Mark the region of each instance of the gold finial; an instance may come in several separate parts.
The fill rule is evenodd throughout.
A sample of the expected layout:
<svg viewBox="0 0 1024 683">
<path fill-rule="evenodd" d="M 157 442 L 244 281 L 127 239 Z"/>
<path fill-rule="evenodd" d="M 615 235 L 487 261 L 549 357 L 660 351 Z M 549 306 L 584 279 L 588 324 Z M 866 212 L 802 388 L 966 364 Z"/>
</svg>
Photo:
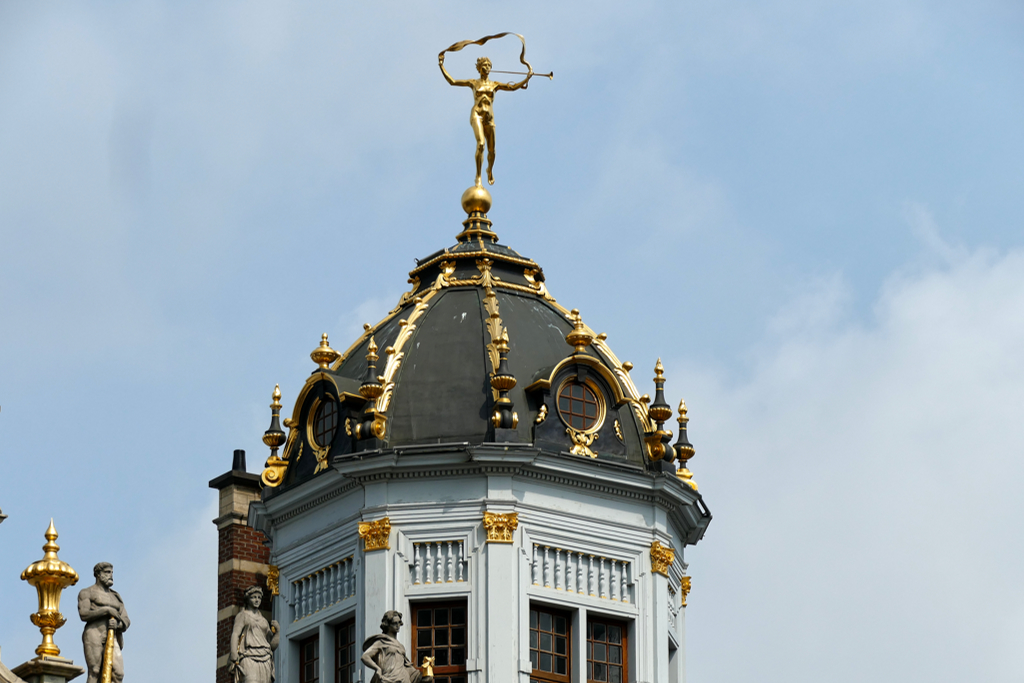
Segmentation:
<svg viewBox="0 0 1024 683">
<path fill-rule="evenodd" d="M 687 411 L 685 401 L 681 399 L 678 408 L 679 417 L 676 420 L 682 425 L 688 422 Z"/>
<path fill-rule="evenodd" d="M 652 380 L 655 382 L 664 381 L 664 367 L 660 358 L 660 356 L 656 362 L 655 369 L 655 378 Z"/>
<path fill-rule="evenodd" d="M 377 353 L 378 347 L 373 336 L 371 336 L 366 357 L 367 364 L 367 368 L 360 386 L 358 390 L 363 397 L 369 400 L 375 400 L 384 393 L 385 388 L 382 382 L 383 378 L 376 374 L 376 364 L 379 357 Z M 391 350 L 390 346 L 387 350 Z"/>
<path fill-rule="evenodd" d="M 276 384 L 274 390 L 272 394 L 272 404 L 270 404 L 271 409 L 280 410 L 282 406 L 280 400 L 282 395 L 280 389 L 279 384 Z"/>
<path fill-rule="evenodd" d="M 695 490 L 699 488 L 693 480 L 693 475 L 687 466 L 689 460 L 695 456 L 695 449 L 688 439 L 687 430 L 687 424 L 689 420 L 685 401 L 681 400 L 678 409 L 679 416 L 677 420 L 679 424 L 679 436 L 677 441 L 674 446 L 679 465 L 676 475 L 681 481 Z"/>
<path fill-rule="evenodd" d="M 323 333 L 321 341 L 319 345 L 310 355 L 311 359 L 318 364 L 321 370 L 327 370 L 331 364 L 340 357 L 340 353 L 330 347 L 327 333 Z"/>
<path fill-rule="evenodd" d="M 574 321 L 574 328 L 566 336 L 566 342 L 570 345 L 575 347 L 575 353 L 583 353 L 586 349 L 593 341 L 594 335 L 588 331 L 582 320 L 582 318 L 578 309 L 572 309 L 569 314 Z"/>
<path fill-rule="evenodd" d="M 365 358 L 369 361 L 374 361 L 378 360 L 379 356 L 377 354 L 378 347 L 375 341 L 374 336 L 371 335 L 370 341 L 368 347 L 368 352 Z"/>
<path fill-rule="evenodd" d="M 622 363 L 622 369 L 627 373 L 631 371 L 634 366 L 633 363 L 629 361 L 626 361 Z"/>
<path fill-rule="evenodd" d="M 19 577 L 37 589 L 39 610 L 30 616 L 32 623 L 39 628 L 43 636 L 42 642 L 36 649 L 36 654 L 41 658 L 47 656 L 57 657 L 61 651 L 52 640 L 54 632 L 65 624 L 66 620 L 59 610 L 61 593 L 66 587 L 76 584 L 79 578 L 77 572 L 66 563 L 60 560 L 57 553 L 60 549 L 56 542 L 58 535 L 52 519 L 44 535 L 47 541 L 43 546 L 44 557 L 24 570 Z"/>
<path fill-rule="evenodd" d="M 509 351 L 509 344 L 510 340 L 508 335 L 507 328 L 503 328 L 502 332 L 495 344 L 496 349 L 501 353 Z"/>
</svg>

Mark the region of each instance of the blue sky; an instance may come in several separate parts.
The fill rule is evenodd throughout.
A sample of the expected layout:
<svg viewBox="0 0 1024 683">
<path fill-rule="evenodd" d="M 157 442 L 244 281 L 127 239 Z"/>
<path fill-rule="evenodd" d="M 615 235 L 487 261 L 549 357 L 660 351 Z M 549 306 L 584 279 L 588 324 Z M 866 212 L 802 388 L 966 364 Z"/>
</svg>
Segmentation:
<svg viewBox="0 0 1024 683">
<path fill-rule="evenodd" d="M 184 671 L 146 671 L 154 683 L 213 675 L 216 496 L 205 483 L 229 467 L 232 448 L 246 448 L 252 471 L 262 465 L 270 392 L 280 382 L 288 406 L 312 367 L 308 356 L 325 330 L 340 348 L 397 302 L 414 259 L 450 244 L 460 227 L 459 195 L 473 178 L 468 92 L 448 87 L 436 69 L 436 53 L 455 41 L 508 30 L 524 33 L 534 68 L 557 75 L 496 99 L 498 147 L 492 216 L 501 240 L 544 265 L 550 289 L 641 370 L 665 359 L 670 400 L 687 399 L 696 478 L 716 518 L 704 541 L 686 554 L 695 583 L 688 610 L 688 669 L 694 681 L 1019 680 L 1024 673 L 1024 594 L 1015 571 L 1024 558 L 1019 522 L 1024 440 L 1018 427 L 1024 384 L 1024 6 L 1015 2 L 789 2 L 469 3 L 363 5 L 254 2 L 0 3 L 0 506 L 10 517 L 0 528 L 0 644 L 9 667 L 29 657 L 39 637 L 27 619 L 35 596 L 16 576 L 38 556 L 49 516 L 55 517 L 64 556 L 87 581 L 95 561 L 111 560 L 134 622 L 125 655 L 129 673 L 178 650 Z M 497 68 L 516 69 L 517 45 L 487 47 Z M 78 628 L 72 621 L 56 639 L 79 662 Z M 468 76 L 475 55 L 468 50 L 447 62 Z"/>
</svg>

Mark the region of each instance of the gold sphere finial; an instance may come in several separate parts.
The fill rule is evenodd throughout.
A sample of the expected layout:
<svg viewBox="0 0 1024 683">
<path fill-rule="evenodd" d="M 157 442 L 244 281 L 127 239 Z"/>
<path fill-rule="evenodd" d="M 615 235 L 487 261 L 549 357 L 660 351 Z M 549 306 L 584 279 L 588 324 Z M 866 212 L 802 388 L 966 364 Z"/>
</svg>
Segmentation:
<svg viewBox="0 0 1024 683">
<path fill-rule="evenodd" d="M 463 194 L 461 200 L 462 207 L 467 214 L 480 213 L 486 215 L 492 204 L 492 198 L 489 192 L 483 187 L 479 185 L 474 185 L 466 190 Z"/>
<path fill-rule="evenodd" d="M 327 333 L 323 333 L 320 344 L 310 355 L 311 359 L 318 364 L 321 370 L 329 369 L 330 364 L 339 358 L 341 354 L 330 347 Z"/>
</svg>

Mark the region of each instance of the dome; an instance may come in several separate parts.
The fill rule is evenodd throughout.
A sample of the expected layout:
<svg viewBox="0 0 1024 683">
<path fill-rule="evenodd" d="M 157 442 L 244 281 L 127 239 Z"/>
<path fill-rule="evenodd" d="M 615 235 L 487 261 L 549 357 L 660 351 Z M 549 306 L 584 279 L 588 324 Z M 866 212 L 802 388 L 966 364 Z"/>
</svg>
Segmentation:
<svg viewBox="0 0 1024 683">
<path fill-rule="evenodd" d="M 331 461 L 392 448 L 400 458 L 403 447 L 436 444 L 530 443 L 536 449 L 572 458 L 590 458 L 611 467 L 676 472 L 671 435 L 662 425 L 673 413 L 663 397 L 660 361 L 657 369 L 655 401 L 640 393 L 630 376 L 631 364 L 619 361 L 604 338 L 586 325 L 578 311 L 564 308 L 548 291 L 540 264 L 499 243 L 485 212 L 490 205 L 490 195 L 480 187 L 483 195 L 462 202 L 469 215 L 455 245 L 418 260 L 408 277 L 411 287 L 383 320 L 370 327 L 342 353 L 331 348 L 326 336 L 310 356 L 318 365 L 301 390 L 285 426 L 291 429 L 286 439 L 278 424 L 279 403 L 275 392 L 273 424 L 263 439 L 274 451 L 262 478 L 265 484 L 281 492 L 326 470 Z M 686 441 L 682 412 L 680 442 Z M 285 447 L 280 459 L 275 454 L 281 444 Z"/>
</svg>

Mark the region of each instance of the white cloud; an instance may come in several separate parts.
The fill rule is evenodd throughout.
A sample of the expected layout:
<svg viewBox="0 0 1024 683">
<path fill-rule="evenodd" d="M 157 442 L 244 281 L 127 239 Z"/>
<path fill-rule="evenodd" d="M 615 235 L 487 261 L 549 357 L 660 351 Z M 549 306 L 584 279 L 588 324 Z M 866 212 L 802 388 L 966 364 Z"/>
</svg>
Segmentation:
<svg viewBox="0 0 1024 683">
<path fill-rule="evenodd" d="M 879 296 L 870 325 L 846 320 L 823 332 L 819 319 L 844 319 L 841 299 L 817 293 L 787 309 L 789 330 L 772 349 L 763 349 L 750 382 L 729 389 L 712 376 L 697 376 L 689 383 L 691 437 L 698 449 L 691 467 L 716 517 L 703 543 L 688 554 L 695 581 L 689 627 L 690 673 L 700 681 L 902 681 L 1019 680 L 1024 673 L 1024 593 L 1018 577 L 1024 546 L 1019 530 L 1020 482 L 1024 480 L 1024 436 L 1019 427 L 1024 387 L 1024 251 L 999 255 L 982 249 L 941 268 L 892 277 Z"/>
</svg>

